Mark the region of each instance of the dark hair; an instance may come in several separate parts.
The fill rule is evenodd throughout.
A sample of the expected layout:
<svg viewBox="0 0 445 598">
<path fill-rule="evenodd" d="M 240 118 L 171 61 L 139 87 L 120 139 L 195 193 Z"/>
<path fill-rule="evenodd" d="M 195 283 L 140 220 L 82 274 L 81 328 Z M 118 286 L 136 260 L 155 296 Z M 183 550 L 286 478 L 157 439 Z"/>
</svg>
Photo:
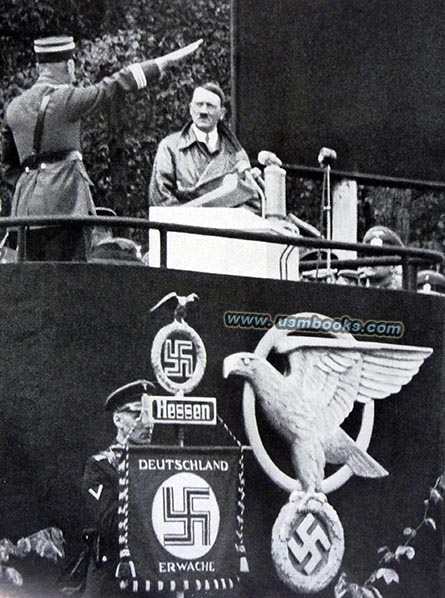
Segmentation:
<svg viewBox="0 0 445 598">
<path fill-rule="evenodd" d="M 216 83 L 212 82 L 207 82 L 198 86 L 194 89 L 200 88 L 204 89 L 212 93 L 213 93 L 219 97 L 221 102 L 221 106 L 223 106 L 225 102 L 225 95 L 223 91 L 220 86 Z"/>
</svg>

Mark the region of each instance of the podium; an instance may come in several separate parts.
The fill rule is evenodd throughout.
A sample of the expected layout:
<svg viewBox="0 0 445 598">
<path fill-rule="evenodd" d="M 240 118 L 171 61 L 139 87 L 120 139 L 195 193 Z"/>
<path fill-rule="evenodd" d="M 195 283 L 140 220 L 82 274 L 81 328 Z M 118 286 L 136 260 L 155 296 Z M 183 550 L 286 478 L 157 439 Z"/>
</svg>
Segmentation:
<svg viewBox="0 0 445 598">
<path fill-rule="evenodd" d="M 172 269 L 261 278 L 289 280 L 299 280 L 299 251 L 297 247 L 289 246 L 285 240 L 280 244 L 186 233 L 167 232 L 167 267 Z M 217 228 L 222 230 L 233 229 L 256 232 L 264 231 L 279 234 L 277 226 L 244 208 L 235 208 L 151 207 L 150 212 L 150 220 L 155 222 L 170 223 Z M 156 230 L 150 230 L 149 245 L 149 266 L 160 267 L 160 233 Z"/>
</svg>

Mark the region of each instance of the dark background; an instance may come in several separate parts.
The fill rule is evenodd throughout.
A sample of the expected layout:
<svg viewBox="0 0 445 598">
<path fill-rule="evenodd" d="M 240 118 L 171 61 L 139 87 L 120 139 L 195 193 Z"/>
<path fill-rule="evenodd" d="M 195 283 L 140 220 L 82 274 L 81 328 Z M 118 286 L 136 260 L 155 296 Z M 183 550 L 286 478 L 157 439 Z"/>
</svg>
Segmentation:
<svg viewBox="0 0 445 598">
<path fill-rule="evenodd" d="M 222 379 L 222 358 L 236 351 L 253 351 L 265 331 L 224 328 L 224 311 L 248 311 L 281 314 L 312 311 L 329 316 L 404 322 L 405 336 L 396 343 L 429 346 L 435 350 L 411 382 L 399 394 L 377 403 L 375 427 L 369 451 L 389 472 L 389 477 L 372 481 L 355 477 L 327 498 L 340 517 L 345 533 L 346 552 L 341 569 L 362 584 L 378 563 L 377 548 L 387 545 L 393 550 L 404 541 L 403 528 L 416 526 L 422 519 L 425 499 L 443 467 L 443 355 L 444 301 L 442 297 L 307 283 L 296 283 L 152 270 L 143 267 L 70 264 L 4 264 L 0 270 L 0 326 L 2 341 L 0 348 L 0 501 L 1 507 L 0 538 L 8 537 L 13 541 L 47 526 L 59 526 L 65 534 L 68 558 L 78 555 L 82 528 L 88 524 L 80 491 L 80 481 L 86 457 L 111 444 L 114 432 L 111 416 L 102 409 L 105 397 L 118 386 L 140 378 L 154 379 L 149 357 L 152 341 L 159 329 L 172 321 L 174 303 L 168 303 L 151 314 L 148 310 L 171 290 L 183 294 L 198 293 L 200 300 L 188 309 L 187 321 L 198 331 L 207 349 L 208 363 L 203 380 L 193 395 L 217 397 L 219 413 L 237 437 L 245 442 L 241 409 L 242 383 L 236 379 Z M 251 571 L 249 598 L 288 598 L 289 590 L 278 582 L 270 555 L 271 528 L 288 495 L 273 485 L 250 455 L 247 459 L 246 543 Z M 401 569 L 401 584 L 384 591 L 384 595 L 399 598 L 439 598 L 440 533 L 425 528 L 415 541 L 416 558 Z M 232 442 L 223 428 L 194 427 L 186 436 L 186 443 L 225 444 Z M 278 465 L 290 472 L 289 449 L 263 423 L 262 436 Z M 156 427 L 153 442 L 174 443 L 176 434 L 166 426 Z M 356 415 L 345 425 L 354 429 Z M 333 596 L 332 586 L 320 596 Z"/>
<path fill-rule="evenodd" d="M 445 77 L 443 32 L 444 22 L 443 5 L 435 0 L 375 0 L 368 2 L 352 0 L 234 0 L 234 35 L 235 111 L 238 133 L 249 153 L 256 154 L 260 148 L 274 151 L 287 163 L 317 166 L 317 155 L 322 146 L 334 148 L 338 154 L 337 168 L 341 170 L 431 181 L 445 181 L 444 161 L 445 145 L 443 122 L 444 105 L 443 82 Z"/>
</svg>

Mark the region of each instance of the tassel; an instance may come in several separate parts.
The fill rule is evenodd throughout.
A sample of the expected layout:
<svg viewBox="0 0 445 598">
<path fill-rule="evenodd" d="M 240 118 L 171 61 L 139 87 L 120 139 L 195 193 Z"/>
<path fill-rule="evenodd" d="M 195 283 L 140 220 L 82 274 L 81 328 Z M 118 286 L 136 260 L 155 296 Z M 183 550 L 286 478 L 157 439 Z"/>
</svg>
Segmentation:
<svg viewBox="0 0 445 598">
<path fill-rule="evenodd" d="M 128 560 L 124 558 L 118 565 L 116 571 L 115 577 L 120 580 L 120 587 L 124 589 L 129 586 L 129 581 L 136 578 L 135 566 L 132 560 Z"/>
<path fill-rule="evenodd" d="M 240 559 L 240 572 L 243 573 L 249 573 L 249 568 L 248 561 L 246 556 L 242 556 Z"/>
<path fill-rule="evenodd" d="M 241 544 L 237 546 L 238 553 L 240 554 L 240 572 L 244 573 L 248 573 L 249 572 L 249 568 L 248 561 L 246 555 L 246 550 L 244 544 Z"/>
</svg>

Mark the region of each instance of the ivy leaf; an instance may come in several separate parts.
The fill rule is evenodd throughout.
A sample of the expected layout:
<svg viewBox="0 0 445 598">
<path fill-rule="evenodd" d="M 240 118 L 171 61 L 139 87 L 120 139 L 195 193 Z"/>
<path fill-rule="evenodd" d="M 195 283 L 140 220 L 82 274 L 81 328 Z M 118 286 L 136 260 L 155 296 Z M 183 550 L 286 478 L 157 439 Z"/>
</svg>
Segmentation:
<svg viewBox="0 0 445 598">
<path fill-rule="evenodd" d="M 349 589 L 349 584 L 346 572 L 342 572 L 336 583 L 334 591 L 335 598 L 342 598 L 348 593 Z"/>
<path fill-rule="evenodd" d="M 436 504 L 443 500 L 443 498 L 440 492 L 435 488 L 431 488 L 430 493 L 430 500 L 434 503 L 432 504 Z"/>
<path fill-rule="evenodd" d="M 382 546 L 384 547 L 380 547 L 377 551 L 378 554 L 381 555 L 381 560 L 385 563 L 389 563 L 395 560 L 395 554 L 386 546 Z"/>
<path fill-rule="evenodd" d="M 403 535 L 406 536 L 415 537 L 416 534 L 416 530 L 410 527 L 408 527 L 403 530 Z"/>
<path fill-rule="evenodd" d="M 8 562 L 10 554 L 11 555 L 17 555 L 17 551 L 15 545 L 9 540 L 5 538 L 1 540 L 0 541 L 0 563 L 4 562 Z"/>
<path fill-rule="evenodd" d="M 375 579 L 379 579 L 383 578 L 383 579 L 388 586 L 391 583 L 399 583 L 399 576 L 397 572 L 393 569 L 387 568 L 379 568 L 375 573 Z"/>
<path fill-rule="evenodd" d="M 415 554 L 415 549 L 411 546 L 398 546 L 396 550 L 395 556 L 398 562 L 399 561 L 404 557 L 410 560 L 414 559 Z"/>
<path fill-rule="evenodd" d="M 355 598 L 383 598 L 381 594 L 376 588 L 372 586 L 368 587 L 361 586 L 357 586 L 357 593 L 353 595 L 354 597 Z"/>
<path fill-rule="evenodd" d="M 425 524 L 431 528 L 436 531 L 437 529 L 436 523 L 434 519 L 432 518 L 428 518 L 425 520 Z"/>
<path fill-rule="evenodd" d="M 6 567 L 0 565 L 0 579 L 4 579 L 7 583 L 11 583 L 17 586 L 23 586 L 23 578 L 21 574 L 17 570 L 12 567 Z"/>
<path fill-rule="evenodd" d="M 368 589 L 363 586 L 360 586 L 356 584 L 350 584 L 349 588 L 350 592 L 350 596 L 353 598 L 373 598 L 373 596 Z"/>
</svg>

